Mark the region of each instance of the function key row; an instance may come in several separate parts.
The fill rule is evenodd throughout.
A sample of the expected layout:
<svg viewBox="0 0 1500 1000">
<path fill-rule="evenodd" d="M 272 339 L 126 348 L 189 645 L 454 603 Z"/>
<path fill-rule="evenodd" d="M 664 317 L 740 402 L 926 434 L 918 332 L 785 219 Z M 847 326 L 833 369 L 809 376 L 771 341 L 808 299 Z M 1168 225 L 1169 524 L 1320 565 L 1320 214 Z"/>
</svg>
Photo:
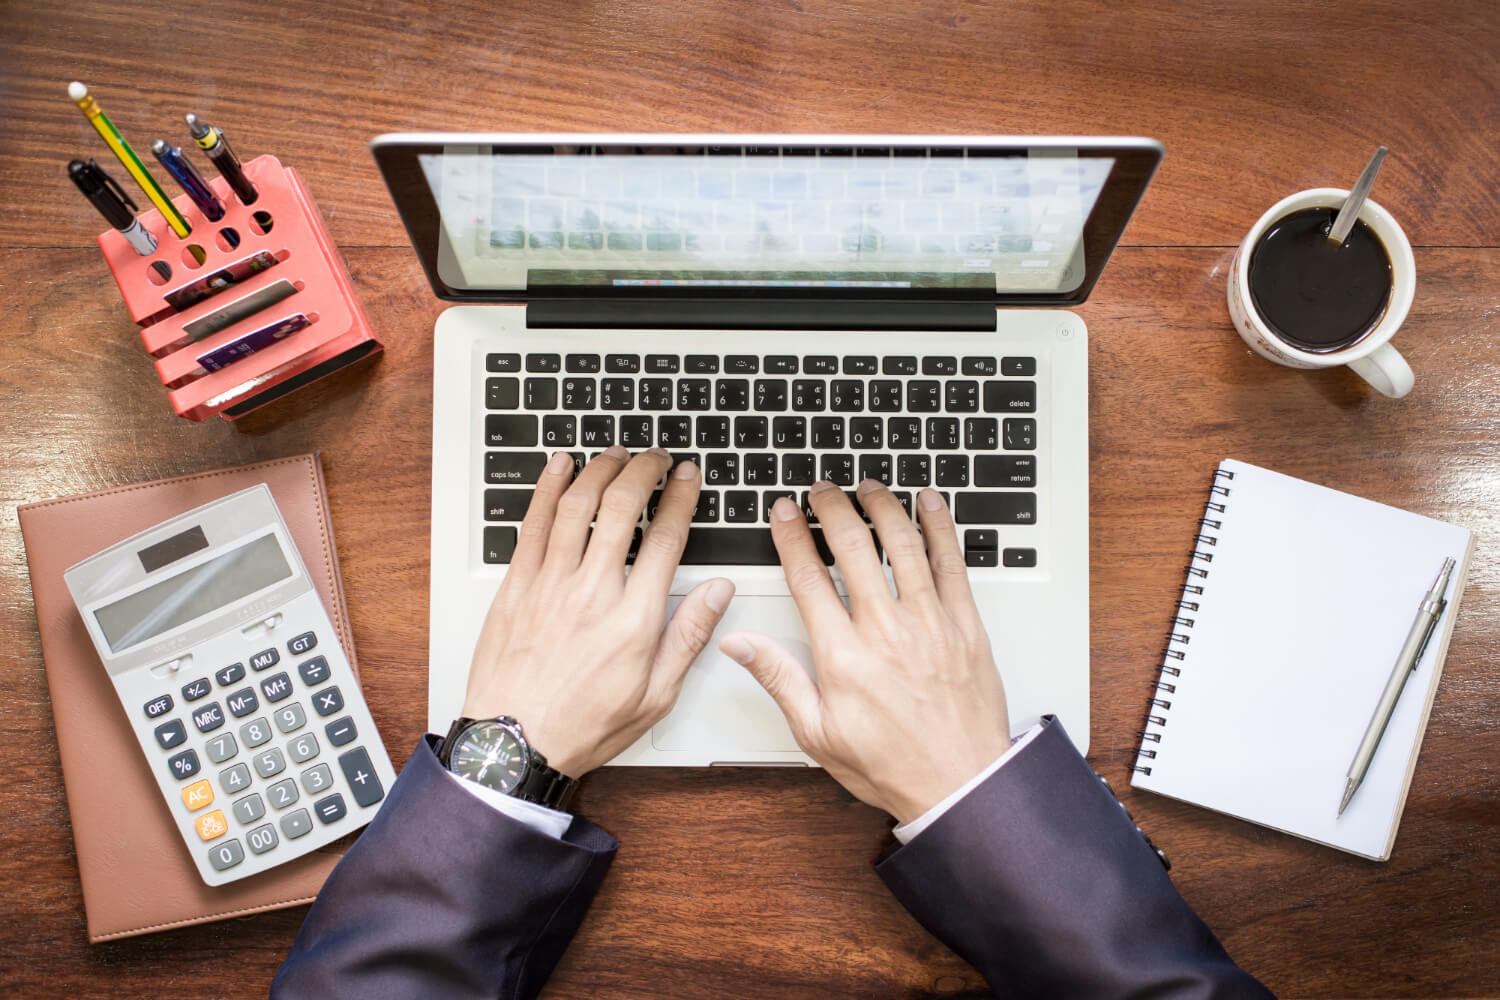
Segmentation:
<svg viewBox="0 0 1500 1000">
<path fill-rule="evenodd" d="M 1027 377 L 1036 375 L 1036 358 L 1023 356 L 962 356 L 933 355 L 928 356 L 818 355 L 767 355 L 762 358 L 756 355 L 645 354 L 644 359 L 639 354 L 577 354 L 527 353 L 524 357 L 519 353 L 489 353 L 486 359 L 486 370 L 492 373 L 559 373 L 673 374 L 677 373 L 778 374 L 915 375 L 943 376 L 952 375 L 989 376 L 998 375 Z"/>
</svg>

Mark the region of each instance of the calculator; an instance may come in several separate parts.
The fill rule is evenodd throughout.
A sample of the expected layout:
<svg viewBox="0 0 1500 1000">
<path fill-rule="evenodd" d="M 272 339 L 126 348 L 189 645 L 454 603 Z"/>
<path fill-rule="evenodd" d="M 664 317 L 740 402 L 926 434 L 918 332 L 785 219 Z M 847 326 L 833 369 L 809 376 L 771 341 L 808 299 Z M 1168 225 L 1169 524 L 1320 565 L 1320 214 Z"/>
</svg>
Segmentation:
<svg viewBox="0 0 1500 1000">
<path fill-rule="evenodd" d="M 374 817 L 396 776 L 339 639 L 267 486 L 262 484 L 209 503 L 141 532 L 67 569 L 64 578 L 203 882 L 215 887 L 263 872 L 360 829 Z"/>
</svg>

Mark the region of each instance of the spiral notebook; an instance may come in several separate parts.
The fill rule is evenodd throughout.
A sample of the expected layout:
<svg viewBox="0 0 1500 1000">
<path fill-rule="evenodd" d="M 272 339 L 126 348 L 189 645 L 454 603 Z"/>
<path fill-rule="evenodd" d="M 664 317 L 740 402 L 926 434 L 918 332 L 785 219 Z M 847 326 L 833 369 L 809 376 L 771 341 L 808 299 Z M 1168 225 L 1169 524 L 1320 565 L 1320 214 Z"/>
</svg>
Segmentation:
<svg viewBox="0 0 1500 1000">
<path fill-rule="evenodd" d="M 1227 459 L 1215 475 L 1150 705 L 1131 785 L 1376 860 L 1389 858 L 1457 615 L 1473 543 L 1469 530 Z M 1448 606 L 1400 699 L 1362 785 L 1341 817 L 1337 813 L 1349 766 L 1426 590 L 1446 557 L 1456 560 L 1447 593 Z"/>
</svg>

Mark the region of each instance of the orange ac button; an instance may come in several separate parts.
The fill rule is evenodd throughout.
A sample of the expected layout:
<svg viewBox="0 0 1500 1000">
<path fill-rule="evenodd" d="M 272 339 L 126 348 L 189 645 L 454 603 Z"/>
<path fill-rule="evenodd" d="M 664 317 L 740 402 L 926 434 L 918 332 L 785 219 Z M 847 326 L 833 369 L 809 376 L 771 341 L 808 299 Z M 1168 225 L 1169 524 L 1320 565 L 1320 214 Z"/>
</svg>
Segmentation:
<svg viewBox="0 0 1500 1000">
<path fill-rule="evenodd" d="M 195 811 L 212 803 L 214 799 L 214 793 L 210 782 L 205 778 L 181 789 L 182 799 L 190 811 Z"/>
<path fill-rule="evenodd" d="M 200 838 L 205 841 L 213 840 L 227 832 L 227 825 L 222 810 L 217 810 L 197 817 L 195 824 Z"/>
</svg>

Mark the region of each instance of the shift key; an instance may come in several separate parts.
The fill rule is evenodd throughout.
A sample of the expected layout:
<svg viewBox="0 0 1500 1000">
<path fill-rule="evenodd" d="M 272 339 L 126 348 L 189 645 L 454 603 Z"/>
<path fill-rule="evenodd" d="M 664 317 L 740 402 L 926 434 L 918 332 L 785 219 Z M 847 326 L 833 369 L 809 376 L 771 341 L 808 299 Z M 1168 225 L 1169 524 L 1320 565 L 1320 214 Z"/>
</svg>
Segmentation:
<svg viewBox="0 0 1500 1000">
<path fill-rule="evenodd" d="M 533 414 L 487 414 L 485 428 L 487 445 L 491 447 L 535 447 L 538 441 L 538 417 Z"/>
<path fill-rule="evenodd" d="M 531 489 L 486 489 L 484 499 L 485 521 L 523 521 L 533 494 Z"/>
<path fill-rule="evenodd" d="M 1035 493 L 1001 492 L 958 492 L 955 498 L 955 522 L 970 524 L 1035 524 L 1037 520 L 1037 498 Z"/>
</svg>

